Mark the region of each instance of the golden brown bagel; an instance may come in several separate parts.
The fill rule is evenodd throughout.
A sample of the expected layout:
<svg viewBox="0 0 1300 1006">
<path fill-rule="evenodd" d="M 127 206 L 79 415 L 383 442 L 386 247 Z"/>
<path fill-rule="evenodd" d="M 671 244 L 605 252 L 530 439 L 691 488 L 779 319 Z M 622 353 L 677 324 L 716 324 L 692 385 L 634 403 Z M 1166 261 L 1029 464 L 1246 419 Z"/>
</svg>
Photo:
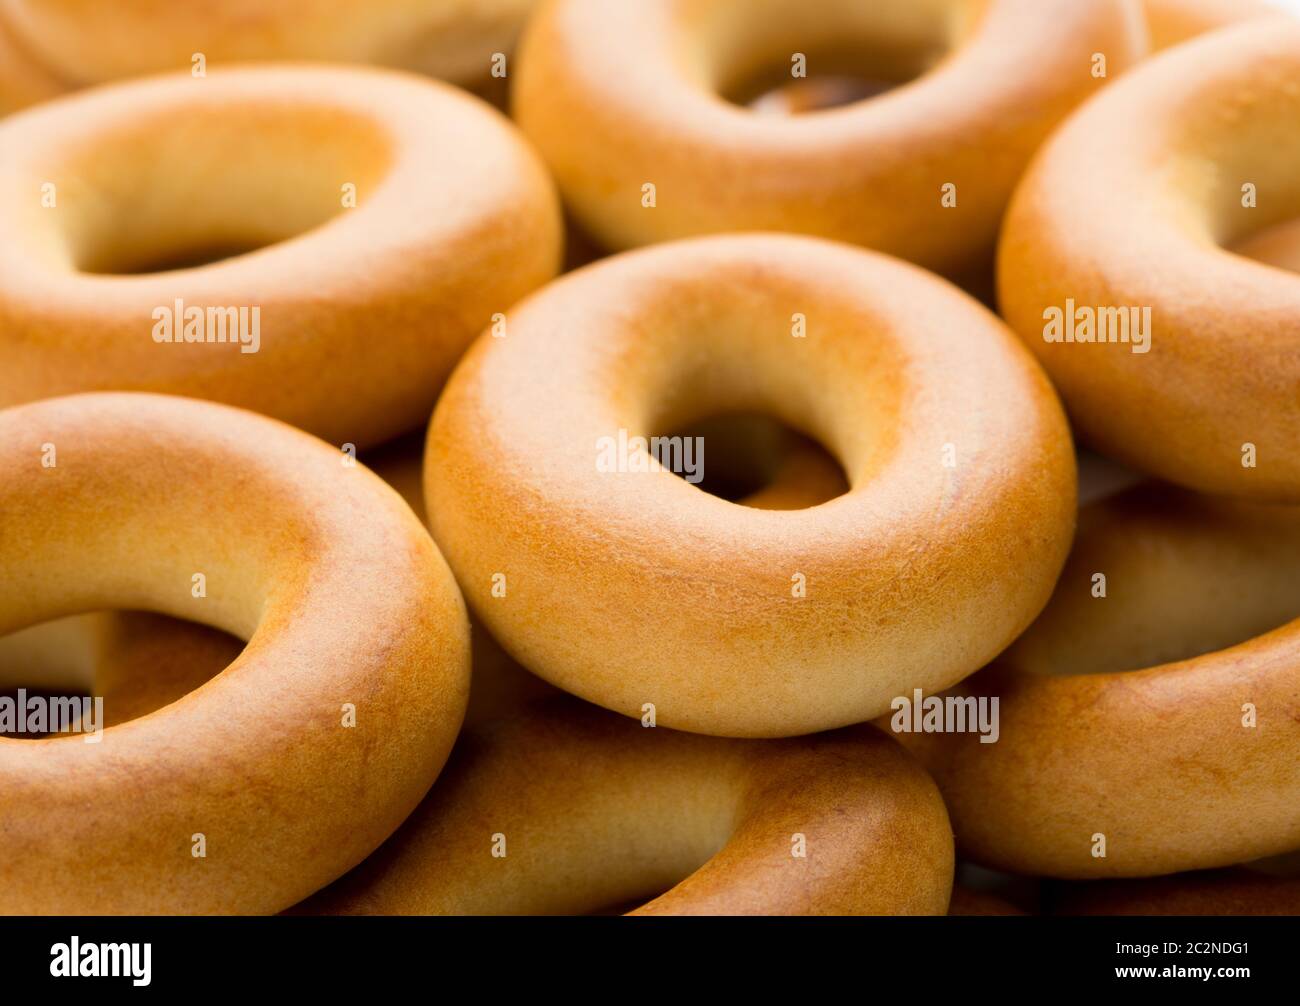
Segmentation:
<svg viewBox="0 0 1300 1006">
<path fill-rule="evenodd" d="M 494 53 L 510 51 L 534 0 L 276 0 L 117 0 L 109 5 L 95 0 L 0 0 L 0 15 L 41 59 L 68 79 L 84 84 L 190 67 L 193 55 L 201 52 L 210 63 L 244 60 L 312 60 L 369 63 L 422 72 L 466 85 L 488 78 Z"/>
<path fill-rule="evenodd" d="M 1218 916 L 1266 915 L 1300 915 L 1300 878 L 1273 877 L 1248 869 L 1236 868 L 1137 880 L 1098 881 L 1063 885 L 1054 894 L 1053 915 L 1142 915 L 1149 916 L 1182 915 Z"/>
<path fill-rule="evenodd" d="M 513 95 L 516 117 L 549 164 L 575 217 L 597 240 L 614 249 L 720 231 L 781 230 L 832 238 L 876 248 L 954 275 L 989 259 L 1006 200 L 1035 147 L 1067 112 L 1140 57 L 1145 42 L 1137 10 L 1122 0 L 768 0 L 560 0 L 544 4 L 530 21 L 521 44 Z M 895 80 L 917 79 L 879 98 L 789 119 L 757 114 L 720 97 L 771 66 L 790 74 L 794 53 L 805 54 L 811 67 L 854 68 Z M 1092 76 L 1095 53 L 1105 55 L 1107 79 Z M 955 185 L 956 207 L 942 206 L 948 184 Z M 646 184 L 654 185 L 654 208 L 646 208 Z"/>
<path fill-rule="evenodd" d="M 97 394 L 52 400 L 0 411 L 0 633 L 81 611 L 132 607 L 200 620 L 249 642 L 228 670 L 164 709 L 104 731 L 98 744 L 73 736 L 0 743 L 0 912 L 59 914 L 273 912 L 292 904 L 356 864 L 387 836 L 422 798 L 447 755 L 464 710 L 470 668 L 464 604 L 436 548 L 399 497 L 363 468 L 342 466 L 340 452 L 280 423 L 214 404 L 138 394 Z M 355 727 L 345 727 L 347 703 L 355 707 Z M 202 835 L 207 856 L 193 854 Z"/>
<path fill-rule="evenodd" d="M 37 61 L 19 42 L 0 19 L 0 116 L 4 116 L 35 103 L 57 96 L 66 90 L 66 86 Z"/>
<path fill-rule="evenodd" d="M 813 737 L 761 742 L 701 737 L 643 725 L 562 696 L 462 737 L 447 769 L 429 796 L 391 840 L 357 870 L 298 910 L 334 914 L 578 914 L 652 897 L 636 914 L 943 914 L 948 903 L 953 871 L 951 832 L 935 786 L 902 750 L 867 725 Z"/>
<path fill-rule="evenodd" d="M 476 612 L 502 645 L 527 668 L 572 693 L 638 719 L 649 702 L 667 727 L 735 736 L 780 736 L 852 724 L 888 709 L 892 697 L 916 687 L 945 688 L 1005 648 L 1044 604 L 1068 548 L 1074 518 L 1075 470 L 1069 435 L 1049 385 L 997 318 L 943 281 L 905 264 L 846 246 L 795 236 L 751 235 L 694 239 L 617 256 L 565 277 L 511 311 L 506 337 L 482 336 L 450 381 L 432 420 L 424 475 L 432 529 Z M 620 436 L 656 435 L 727 413 L 765 413 L 820 441 L 841 461 L 852 489 L 820 506 L 780 513 L 744 507 L 705 493 L 665 469 L 638 471 L 645 450 L 610 458 Z"/>
<path fill-rule="evenodd" d="M 963 683 L 955 693 L 1000 699 L 1000 738 L 986 745 L 971 733 L 898 734 L 935 776 L 946 798 L 962 853 L 980 863 L 1016 873 L 1071 878 L 1143 876 L 1227 865 L 1300 848 L 1300 557 L 1300 508 L 1201 497 L 1168 487 L 1145 485 L 1082 509 L 1077 540 L 1054 596 L 1037 621 L 994 666 Z M 1105 858 L 1093 855 L 1102 835 Z"/>
<path fill-rule="evenodd" d="M 0 231 L 11 237 L 0 244 L 0 405 L 84 390 L 113 389 L 163 391 L 226 402 L 281 418 L 339 444 L 372 444 L 426 422 L 441 383 L 473 336 L 559 268 L 560 220 L 550 182 L 528 146 L 498 113 L 449 86 L 396 73 L 346 68 L 280 67 L 218 71 L 199 81 L 184 74 L 117 85 L 44 105 L 0 123 Z M 235 257 L 186 268 L 186 260 L 231 254 Z M 155 341 L 193 335 L 214 341 Z M 343 203 L 355 186 L 355 209 Z"/>
<path fill-rule="evenodd" d="M 1153 49 L 1162 50 L 1208 32 L 1232 26 L 1244 21 L 1267 16 L 1284 16 L 1283 12 L 1262 0 L 1144 0 L 1150 42 Z"/>
<path fill-rule="evenodd" d="M 1300 213 L 1300 135 L 1292 128 L 1300 115 L 1300 22 L 1285 18 L 1216 32 L 1149 61 L 1092 101 L 1053 136 L 1017 191 L 1004 228 L 999 259 L 999 292 L 1004 315 L 1042 361 L 1063 396 L 1079 436 L 1107 454 L 1184 486 L 1220 493 L 1300 503 L 1300 277 L 1225 250 L 1245 236 Z M 1066 315 L 1103 309 L 1131 309 L 1122 315 L 1130 324 L 1149 308 L 1146 350 L 1131 335 L 1107 342 L 1049 341 L 1067 337 Z"/>
</svg>

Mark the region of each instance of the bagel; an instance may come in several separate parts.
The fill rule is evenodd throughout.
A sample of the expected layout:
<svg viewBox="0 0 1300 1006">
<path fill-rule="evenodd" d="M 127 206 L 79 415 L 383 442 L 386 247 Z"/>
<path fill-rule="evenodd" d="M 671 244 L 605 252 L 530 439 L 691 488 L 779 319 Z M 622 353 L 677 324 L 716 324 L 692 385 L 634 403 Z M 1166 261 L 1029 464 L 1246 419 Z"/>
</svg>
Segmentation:
<svg viewBox="0 0 1300 1006">
<path fill-rule="evenodd" d="M 477 616 L 519 663 L 567 691 L 638 719 L 651 702 L 665 727 L 753 738 L 804 733 L 863 721 L 915 687 L 941 689 L 981 666 L 1014 639 L 1046 601 L 1068 548 L 1075 514 L 1075 467 L 1069 434 L 1049 384 L 996 317 L 940 279 L 870 252 L 793 235 L 696 238 L 617 256 L 567 276 L 513 309 L 506 338 L 483 335 L 458 367 L 432 416 L 424 473 L 431 527 Z M 852 489 L 820 506 L 784 513 L 745 507 L 706 493 L 651 461 L 634 437 L 667 434 L 713 415 L 765 413 L 826 445 L 842 464 Z"/>
<path fill-rule="evenodd" d="M 663 240 L 723 231 L 778 230 L 825 237 L 876 248 L 955 276 L 990 260 L 1005 203 L 1033 150 L 1067 112 L 1143 55 L 1144 35 L 1136 10 L 1123 0 L 896 0 L 868 4 L 847 0 L 725 0 L 706 4 L 684 0 L 561 0 L 541 6 L 523 33 L 513 94 L 515 117 L 546 159 L 577 221 L 599 242 L 616 251 Z M 806 55 L 812 68 L 860 69 L 897 80 L 918 79 L 878 98 L 810 115 L 789 117 L 755 114 L 720 97 L 771 65 L 790 73 L 795 54 Z M 1107 78 L 1093 77 L 1094 53 L 1105 56 Z"/>
<path fill-rule="evenodd" d="M 898 733 L 934 776 L 945 795 L 962 854 L 984 865 L 1019 874 L 1072 878 L 1147 876 L 1230 865 L 1300 848 L 1300 532 L 1300 508 L 1197 496 L 1171 487 L 1147 484 L 1083 508 L 1076 543 L 1054 596 L 1032 627 L 992 667 L 962 683 L 955 695 L 999 697 L 1000 739 L 987 745 L 970 733 Z"/>
<path fill-rule="evenodd" d="M 1053 914 L 1064 915 L 1225 916 L 1300 915 L 1300 879 L 1271 877 L 1249 869 L 1236 868 L 1139 880 L 1099 881 L 1069 885 L 1055 893 Z"/>
<path fill-rule="evenodd" d="M 1244 21 L 1269 16 L 1277 17 L 1284 16 L 1283 12 L 1261 0 L 1143 0 L 1151 45 L 1157 51 L 1176 45 L 1205 33 L 1236 25 Z"/>
<path fill-rule="evenodd" d="M 1300 277 L 1227 250 L 1241 239 L 1300 213 L 1300 141 L 1292 127 L 1300 113 L 1300 21 L 1279 19 L 1227 29 L 1177 47 L 1140 67 L 1091 102 L 1054 135 L 1027 174 L 1010 207 L 1000 247 L 998 285 L 1003 314 L 1042 361 L 1062 396 L 1079 437 L 1104 453 L 1170 481 L 1201 491 L 1300 503 Z"/>
<path fill-rule="evenodd" d="M 473 84 L 488 79 L 495 52 L 509 52 L 535 0 L 297 0 L 279 0 L 271 5 L 259 0 L 116 0 L 111 6 L 94 0 L 0 0 L 0 16 L 45 63 L 69 80 L 87 84 L 189 67 L 196 52 L 212 63 L 242 60 L 360 62 L 416 71 L 462 84 Z"/>
<path fill-rule="evenodd" d="M 421 799 L 446 758 L 464 712 L 469 674 L 468 629 L 463 602 L 439 553 L 401 498 L 363 468 L 342 465 L 340 452 L 280 423 L 214 404 L 144 394 L 94 394 L 57 399 L 0 411 L 0 633 L 86 610 L 133 608 L 200 620 L 248 641 L 241 655 L 226 671 L 162 710 L 106 729 L 95 744 L 73 736 L 0 742 L 0 913 L 258 913 L 282 910 L 351 868 L 387 837 Z"/>
<path fill-rule="evenodd" d="M 313 914 L 575 914 L 654 897 L 634 915 L 842 914 L 943 914 L 948 904 L 953 872 L 952 839 L 943 805 L 933 784 L 902 750 L 868 725 L 813 737 L 767 742 L 727 740 L 646 727 L 562 696 L 463 736 L 446 771 L 428 797 L 395 835 L 357 870 L 295 911 Z"/>
<path fill-rule="evenodd" d="M 57 96 L 66 89 L 65 85 L 38 63 L 18 42 L 0 20 L 0 118 L 29 105 Z"/>
<path fill-rule="evenodd" d="M 516 299 L 547 281 L 559 267 L 561 231 L 556 199 L 543 168 L 513 128 L 496 111 L 446 85 L 373 69 L 289 67 L 229 69 L 197 81 L 184 74 L 116 85 L 46 104 L 0 123 L 0 231 L 11 236 L 0 248 L 0 406 L 93 389 L 155 391 L 218 400 L 282 419 L 338 444 L 373 445 L 426 422 L 442 381 L 470 340 Z M 196 257 L 235 256 L 187 268 Z"/>
</svg>

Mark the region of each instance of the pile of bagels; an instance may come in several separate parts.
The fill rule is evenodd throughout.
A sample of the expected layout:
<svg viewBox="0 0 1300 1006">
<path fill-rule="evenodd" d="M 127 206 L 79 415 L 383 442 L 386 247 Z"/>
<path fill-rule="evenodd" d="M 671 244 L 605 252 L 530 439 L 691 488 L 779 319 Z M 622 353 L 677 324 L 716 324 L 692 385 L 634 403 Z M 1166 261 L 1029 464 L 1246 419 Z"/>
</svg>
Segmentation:
<svg viewBox="0 0 1300 1006">
<path fill-rule="evenodd" d="M 1300 252 L 1300 20 L 1260 0 L 301 0 L 0 0 L 0 914 L 1300 914 Z M 63 729 L 15 729 L 4 716 L 68 699 L 82 713 Z"/>
</svg>

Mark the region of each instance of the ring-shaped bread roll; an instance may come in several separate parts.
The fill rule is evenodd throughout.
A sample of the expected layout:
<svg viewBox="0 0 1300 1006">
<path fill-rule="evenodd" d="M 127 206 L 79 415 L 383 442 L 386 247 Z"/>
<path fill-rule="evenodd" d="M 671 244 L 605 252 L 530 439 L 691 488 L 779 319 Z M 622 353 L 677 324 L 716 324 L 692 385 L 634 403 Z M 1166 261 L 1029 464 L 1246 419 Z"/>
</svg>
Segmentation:
<svg viewBox="0 0 1300 1006">
<path fill-rule="evenodd" d="M 447 85 L 387 71 L 299 66 L 215 71 L 202 80 L 181 74 L 106 87 L 40 106 L 0 123 L 0 272 L 0 406 L 91 390 L 157 391 L 217 400 L 277 417 L 339 444 L 374 444 L 426 422 L 442 382 L 473 337 L 521 296 L 546 282 L 559 267 L 561 233 L 556 198 L 539 160 L 499 112 Z M 194 258 L 234 255 L 187 268 Z"/>
<path fill-rule="evenodd" d="M 1174 482 L 1203 491 L 1300 503 L 1300 276 L 1227 250 L 1245 236 L 1300 214 L 1300 89 L 1300 21 L 1272 19 L 1212 33 L 1151 59 L 1079 111 L 1046 145 L 1017 191 L 1006 220 L 999 255 L 999 296 L 1004 315 L 1043 362 L 1065 402 L 1079 437 L 1110 456 Z"/>
<path fill-rule="evenodd" d="M 0 410 L 0 633 L 80 611 L 133 607 L 203 621 L 249 642 L 229 669 L 164 709 L 103 731 L 96 744 L 71 734 L 30 741 L 0 738 L 0 907 L 4 913 L 271 913 L 287 907 L 354 866 L 392 832 L 424 795 L 446 758 L 464 713 L 469 675 L 468 627 L 463 602 L 437 549 L 403 501 L 372 474 L 303 432 L 239 410 L 163 396 L 96 393 Z"/>
<path fill-rule="evenodd" d="M 1168 487 L 1144 485 L 1083 508 L 1076 543 L 1053 598 L 1037 621 L 994 666 L 962 683 L 952 695 L 998 698 L 1000 729 L 995 744 L 970 733 L 898 733 L 934 775 L 944 793 L 964 857 L 1019 874 L 1074 878 L 1146 876 L 1229 865 L 1300 848 L 1300 539 L 1300 508 L 1201 497 Z"/>
<path fill-rule="evenodd" d="M 1137 9 L 1121 0 L 693 0 L 560 0 L 541 7 L 523 34 L 513 97 L 518 121 L 546 158 L 575 217 L 592 236 L 613 250 L 725 230 L 779 230 L 837 239 L 889 252 L 953 275 L 990 261 L 1000 219 L 1016 181 L 1037 146 L 1062 117 L 1141 56 L 1144 41 Z M 870 100 L 801 116 L 762 116 L 720 97 L 768 66 L 783 67 L 787 81 L 801 55 L 815 74 L 820 67 L 857 69 L 911 82 Z"/>
<path fill-rule="evenodd" d="M 431 422 L 424 476 L 431 528 L 477 615 L 519 663 L 571 693 L 639 719 L 650 702 L 666 727 L 737 736 L 786 736 L 854 723 L 886 711 L 896 695 L 946 687 L 991 659 L 1017 636 L 1047 600 L 1068 548 L 1075 515 L 1075 465 L 1069 434 L 1052 390 L 1018 342 L 992 314 L 945 282 L 904 263 L 839 244 L 783 234 L 697 238 L 624 254 L 570 274 L 515 308 L 503 339 L 484 334 L 451 378 Z M 705 445 L 680 437 L 660 467 L 637 439 L 671 434 L 711 415 L 767 414 L 822 443 L 843 465 L 851 490 L 816 507 L 780 512 L 742 506 L 704 492 L 667 469 L 708 463 Z"/>
<path fill-rule="evenodd" d="M 535 0 L 281 0 L 116 0 L 111 5 L 91 0 L 0 0 L 0 16 L 44 62 L 69 80 L 85 84 L 190 67 L 196 53 L 212 63 L 243 60 L 354 62 L 376 64 L 424 73 L 462 84 L 474 84 L 490 76 L 494 54 L 509 53 Z"/>
<path fill-rule="evenodd" d="M 463 735 L 442 778 L 400 830 L 359 868 L 297 911 L 326 914 L 572 914 L 593 912 L 654 897 L 634 914 L 664 915 L 813 914 L 944 914 L 949 902 L 953 869 L 952 837 L 943 804 L 932 782 L 902 750 L 868 725 L 806 738 L 745 742 L 656 729 L 561 696 Z"/>
</svg>

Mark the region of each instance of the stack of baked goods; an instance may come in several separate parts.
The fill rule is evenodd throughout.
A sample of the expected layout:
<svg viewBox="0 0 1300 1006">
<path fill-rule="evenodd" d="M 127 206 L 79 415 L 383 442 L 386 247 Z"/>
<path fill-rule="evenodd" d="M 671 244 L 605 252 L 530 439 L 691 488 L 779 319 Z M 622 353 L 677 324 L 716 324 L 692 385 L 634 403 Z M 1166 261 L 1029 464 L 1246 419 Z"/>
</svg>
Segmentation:
<svg viewBox="0 0 1300 1006">
<path fill-rule="evenodd" d="M 1246 0 L 420 0 L 0 1 L 0 913 L 693 914 L 1300 913 L 1300 699 L 1300 20 Z"/>
</svg>

